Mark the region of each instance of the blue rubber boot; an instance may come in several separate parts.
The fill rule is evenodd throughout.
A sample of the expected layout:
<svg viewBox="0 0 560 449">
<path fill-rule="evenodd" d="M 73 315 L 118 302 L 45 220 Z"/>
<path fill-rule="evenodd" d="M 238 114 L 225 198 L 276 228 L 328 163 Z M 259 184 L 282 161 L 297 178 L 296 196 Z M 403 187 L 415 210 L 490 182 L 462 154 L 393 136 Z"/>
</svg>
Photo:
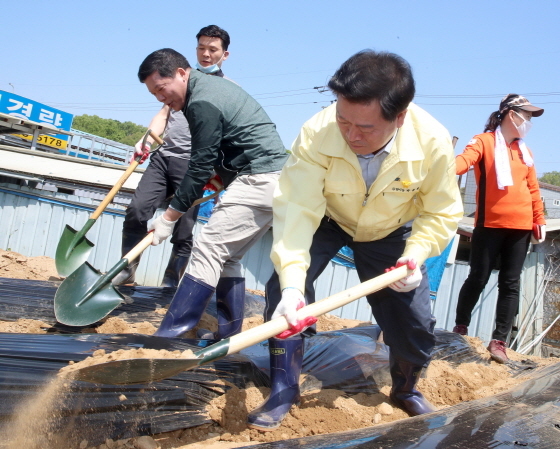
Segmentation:
<svg viewBox="0 0 560 449">
<path fill-rule="evenodd" d="M 248 427 L 262 431 L 271 431 L 279 427 L 292 406 L 299 403 L 300 398 L 299 379 L 302 367 L 303 355 L 303 340 L 300 335 L 283 340 L 274 338 L 269 339 L 270 361 L 271 391 L 264 403 L 248 414 Z"/>
<path fill-rule="evenodd" d="M 413 416 L 429 413 L 433 412 L 437 410 L 415 387 L 421 373 L 422 367 L 402 360 L 397 360 L 390 356 L 390 371 L 392 379 L 392 387 L 390 397 L 394 404 L 408 413 Z"/>
<path fill-rule="evenodd" d="M 245 287 L 245 278 L 229 277 L 224 278 L 220 278 L 216 288 L 217 314 L 218 318 L 218 332 L 214 333 L 206 329 L 199 328 L 197 332 L 197 338 L 202 339 L 221 340 L 237 334 L 241 332 L 244 315 Z"/>
<path fill-rule="evenodd" d="M 178 337 L 196 326 L 200 320 L 214 292 L 214 288 L 200 280 L 193 277 L 188 274 L 184 274 L 166 314 L 154 335 L 164 337 Z"/>
<path fill-rule="evenodd" d="M 217 340 L 224 339 L 241 332 L 244 315 L 245 289 L 245 278 L 237 278 L 229 277 L 220 279 L 216 288 L 217 311 L 218 317 L 218 325 Z"/>
</svg>

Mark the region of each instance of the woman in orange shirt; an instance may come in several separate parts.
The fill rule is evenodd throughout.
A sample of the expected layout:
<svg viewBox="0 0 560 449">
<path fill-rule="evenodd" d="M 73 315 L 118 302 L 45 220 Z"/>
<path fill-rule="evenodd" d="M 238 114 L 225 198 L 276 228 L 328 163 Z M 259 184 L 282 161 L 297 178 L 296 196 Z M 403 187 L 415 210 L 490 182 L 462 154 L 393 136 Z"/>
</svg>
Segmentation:
<svg viewBox="0 0 560 449">
<path fill-rule="evenodd" d="M 491 114 L 486 124 L 483 134 L 476 135 L 469 143 L 462 154 L 456 157 L 457 174 L 464 174 L 473 164 L 477 184 L 475 226 L 472 237 L 470 272 L 460 291 L 456 313 L 456 325 L 452 331 L 466 336 L 472 312 L 489 278 L 497 257 L 501 255 L 501 265 L 498 281 L 499 292 L 496 309 L 496 324 L 488 349 L 492 358 L 501 364 L 507 361 L 506 341 L 519 306 L 520 275 L 530 241 L 535 244 L 545 240 L 545 221 L 536 172 L 531 152 L 522 141 L 531 126 L 531 118 L 541 116 L 545 110 L 532 105 L 526 98 L 516 94 L 510 94 L 502 99 L 498 110 Z"/>
</svg>

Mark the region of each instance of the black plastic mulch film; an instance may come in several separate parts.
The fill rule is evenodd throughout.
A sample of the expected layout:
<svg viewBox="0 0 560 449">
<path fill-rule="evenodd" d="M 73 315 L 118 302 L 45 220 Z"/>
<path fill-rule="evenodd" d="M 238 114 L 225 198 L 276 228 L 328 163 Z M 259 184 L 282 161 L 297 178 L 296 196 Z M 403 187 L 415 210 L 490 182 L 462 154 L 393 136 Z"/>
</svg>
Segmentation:
<svg viewBox="0 0 560 449">
<path fill-rule="evenodd" d="M 533 370 L 535 377 L 508 393 L 451 407 L 430 415 L 360 430 L 251 446 L 266 448 L 426 448 L 560 448 L 560 363 L 543 370 Z M 56 421 L 71 440 L 87 439 L 90 444 L 101 444 L 108 438 L 117 439 L 164 432 L 197 426 L 210 421 L 204 411 L 207 403 L 222 393 L 223 385 L 219 380 L 226 380 L 241 388 L 251 384 L 268 387 L 268 349 L 265 341 L 238 354 L 160 382 L 143 385 L 117 386 L 70 382 L 57 411 L 62 417 Z M 29 399 L 71 360 L 82 360 L 98 349 L 109 351 L 134 347 L 174 350 L 200 348 L 210 343 L 204 340 L 169 339 L 135 334 L 110 335 L 79 333 L 80 329 L 57 326 L 47 334 L 0 334 L 0 425 L 10 420 L 17 405 Z M 311 390 L 318 387 L 338 389 L 349 394 L 378 392 L 382 386 L 390 384 L 387 347 L 377 341 L 380 329 L 376 326 L 320 333 L 306 340 L 303 373 L 307 374 L 301 391 Z M 10 321 L 25 318 L 39 319 L 50 324 L 55 324 L 52 303 L 57 284 L 50 282 L 6 279 L 0 278 L 0 320 Z M 157 324 L 161 318 L 154 310 L 169 303 L 173 294 L 171 289 L 135 287 L 120 289 L 128 301 L 112 313 L 130 322 L 151 321 Z M 486 363 L 458 334 L 436 329 L 437 341 L 434 358 L 456 363 L 475 362 Z M 259 297 L 248 294 L 245 314 L 249 316 L 262 311 L 263 305 Z M 535 367 L 530 363 L 513 363 L 509 367 L 515 374 Z M 215 303 L 208 313 L 215 314 Z"/>
</svg>

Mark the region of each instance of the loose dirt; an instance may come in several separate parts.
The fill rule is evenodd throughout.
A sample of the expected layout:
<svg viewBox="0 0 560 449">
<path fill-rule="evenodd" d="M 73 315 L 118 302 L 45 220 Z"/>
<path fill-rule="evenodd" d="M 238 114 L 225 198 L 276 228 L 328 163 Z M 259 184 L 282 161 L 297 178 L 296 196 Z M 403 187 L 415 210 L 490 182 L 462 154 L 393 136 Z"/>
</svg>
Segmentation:
<svg viewBox="0 0 560 449">
<path fill-rule="evenodd" d="M 349 395 L 337 390 L 326 390 L 305 391 L 299 407 L 293 407 L 279 429 L 266 433 L 246 428 L 246 414 L 258 406 L 268 394 L 268 389 L 251 386 L 243 390 L 223 382 L 225 393 L 209 403 L 206 411 L 214 423 L 169 433 L 115 441 L 109 440 L 99 446 L 90 446 L 85 440 L 79 445 L 80 449 L 136 448 L 141 449 L 223 449 L 288 439 L 363 428 L 407 418 L 404 412 L 392 406 L 388 396 L 390 387 L 385 385 L 378 394 L 369 395 L 365 394 Z M 523 376 L 513 377 L 507 367 L 491 361 L 488 352 L 480 339 L 466 336 L 467 343 L 484 358 L 484 363 L 466 363 L 456 366 L 441 360 L 433 361 L 417 386 L 435 406 L 441 409 L 460 403 L 498 394 L 525 380 Z M 56 417 L 56 399 L 63 396 L 64 380 L 59 380 L 48 386 L 34 401 L 23 407 L 10 428 L 8 449 L 46 447 L 43 443 L 49 438 L 49 413 Z M 53 276 L 54 262 L 45 258 L 30 258 L 0 250 L 0 276 L 48 280 Z M 63 371 L 70 372 L 85 363 L 96 363 L 113 359 L 135 357 L 186 357 L 180 351 L 164 354 L 157 350 L 155 355 L 142 349 L 107 354 L 102 350 L 82 362 L 69 364 Z M 152 334 L 156 328 L 150 323 L 128 323 L 120 318 L 110 317 L 94 331 L 104 333 L 137 333 Z M 43 333 L 48 325 L 39 321 L 21 319 L 14 323 L 0 322 L 0 332 Z M 324 331 L 361 326 L 369 323 L 352 320 L 343 320 L 331 315 L 324 315 L 317 323 L 318 331 Z M 555 363 L 557 359 L 546 359 L 518 354 L 508 349 L 509 358 L 514 361 L 531 360 L 540 367 Z M 216 331 L 216 319 L 205 314 L 199 327 Z M 262 317 L 251 317 L 244 320 L 243 331 L 263 323 Z M 44 271 L 31 267 L 30 259 L 41 259 Z"/>
<path fill-rule="evenodd" d="M 93 355 L 79 362 L 75 362 L 71 361 L 68 366 L 62 368 L 59 372 L 60 377 L 72 377 L 72 373 L 83 368 L 107 362 L 131 359 L 194 359 L 194 354 L 192 350 L 178 351 L 159 350 L 144 348 L 125 350 L 121 349 L 107 354 L 104 349 L 100 349 L 94 352 Z"/>
<path fill-rule="evenodd" d="M 59 443 L 53 441 L 53 426 L 59 416 L 57 412 L 60 408 L 59 406 L 64 399 L 64 392 L 66 388 L 65 380 L 54 378 L 28 400 L 21 403 L 16 409 L 12 420 L 4 424 L 2 431 L 3 436 L 0 447 L 7 449 L 31 449 L 54 448 Z"/>
<path fill-rule="evenodd" d="M 15 252 L 7 251 L 0 249 L 0 277 L 19 279 L 48 280 L 55 281 L 63 280 L 58 275 L 53 259 L 45 256 L 31 257 L 27 257 Z"/>
</svg>

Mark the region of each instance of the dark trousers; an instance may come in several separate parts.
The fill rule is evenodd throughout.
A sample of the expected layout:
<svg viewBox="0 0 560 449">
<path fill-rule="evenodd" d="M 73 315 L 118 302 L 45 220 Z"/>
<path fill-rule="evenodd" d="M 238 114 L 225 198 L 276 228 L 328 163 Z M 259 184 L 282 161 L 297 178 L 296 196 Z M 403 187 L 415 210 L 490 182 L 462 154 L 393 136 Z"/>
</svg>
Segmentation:
<svg viewBox="0 0 560 449">
<path fill-rule="evenodd" d="M 131 202 L 127 209 L 123 226 L 123 233 L 139 235 L 139 240 L 147 233 L 147 222 L 152 218 L 154 213 L 164 200 L 175 193 L 183 179 L 188 167 L 189 160 L 167 156 L 163 156 L 158 152 L 151 155 L 151 160 L 136 189 Z M 191 253 L 193 238 L 192 234 L 199 208 L 197 206 L 188 210 L 177 222 L 172 235 L 171 242 L 174 246 L 174 251 L 180 256 L 189 257 Z"/>
<path fill-rule="evenodd" d="M 476 227 L 473 232 L 471 250 L 470 272 L 460 291 L 456 312 L 456 324 L 461 324 L 466 326 L 470 324 L 472 311 L 489 279 L 493 267 L 499 255 L 501 263 L 498 279 L 498 286 L 499 290 L 496 311 L 496 325 L 492 338 L 506 342 L 509 333 L 512 327 L 513 320 L 518 310 L 520 290 L 520 276 L 530 241 L 531 231 L 512 229 Z"/>
<path fill-rule="evenodd" d="M 371 308 L 376 321 L 384 333 L 384 342 L 390 347 L 392 355 L 396 358 L 422 367 L 429 362 L 435 342 L 433 331 L 436 321 L 431 312 L 429 285 L 426 270 L 422 265 L 423 278 L 420 286 L 411 292 L 401 293 L 385 288 L 366 297 Z M 311 262 L 307 272 L 305 290 L 305 298 L 308 304 L 315 301 L 314 282 L 341 248 L 346 245 L 353 249 L 356 268 L 360 281 L 364 282 L 385 272 L 386 268 L 393 266 L 404 251 L 406 240 L 410 235 L 410 227 L 401 227 L 383 239 L 370 242 L 356 242 L 332 220 L 325 217 L 314 235 L 310 250 Z M 265 320 L 269 321 L 281 297 L 278 274 L 274 273 L 266 285 L 266 299 Z"/>
</svg>

